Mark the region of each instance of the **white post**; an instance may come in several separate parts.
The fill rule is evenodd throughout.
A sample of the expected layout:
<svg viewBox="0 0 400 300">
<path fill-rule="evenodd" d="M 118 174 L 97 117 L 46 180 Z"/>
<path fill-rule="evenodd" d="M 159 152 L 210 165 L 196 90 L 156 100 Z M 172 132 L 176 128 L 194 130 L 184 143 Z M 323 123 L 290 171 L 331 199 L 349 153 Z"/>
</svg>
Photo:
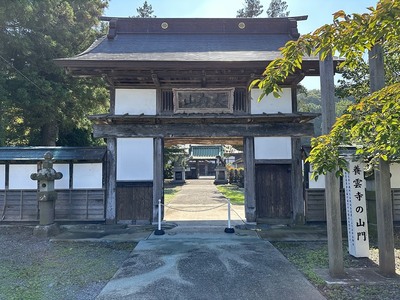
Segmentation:
<svg viewBox="0 0 400 300">
<path fill-rule="evenodd" d="M 162 203 L 161 204 L 161 199 L 159 199 L 158 202 L 158 229 L 154 231 L 156 232 L 153 234 L 158 235 L 164 235 L 165 233 L 163 229 L 161 229 L 161 215 L 162 211 L 161 207 Z"/>
<path fill-rule="evenodd" d="M 234 228 L 231 228 L 231 219 L 230 204 L 230 200 L 229 198 L 227 199 L 228 203 L 228 227 L 224 229 L 225 233 L 235 233 Z"/>
</svg>

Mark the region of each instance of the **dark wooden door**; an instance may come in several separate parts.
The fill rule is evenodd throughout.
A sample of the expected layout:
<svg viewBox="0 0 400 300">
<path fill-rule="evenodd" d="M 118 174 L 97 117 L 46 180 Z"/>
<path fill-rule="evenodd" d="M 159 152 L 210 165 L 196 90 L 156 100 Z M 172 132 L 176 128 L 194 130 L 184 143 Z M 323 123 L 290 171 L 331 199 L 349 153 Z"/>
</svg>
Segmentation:
<svg viewBox="0 0 400 300">
<path fill-rule="evenodd" d="M 151 222 L 152 218 L 153 198 L 153 187 L 151 182 L 139 182 L 141 183 L 132 182 L 124 183 L 118 182 L 117 185 L 116 199 L 117 209 L 117 221 L 130 221 L 134 224 L 138 221 L 144 221 Z"/>
<path fill-rule="evenodd" d="M 255 168 L 256 178 L 255 182 L 256 184 L 256 203 L 257 219 L 287 219 L 291 218 L 292 204 L 291 165 L 285 164 L 257 164 Z"/>
</svg>

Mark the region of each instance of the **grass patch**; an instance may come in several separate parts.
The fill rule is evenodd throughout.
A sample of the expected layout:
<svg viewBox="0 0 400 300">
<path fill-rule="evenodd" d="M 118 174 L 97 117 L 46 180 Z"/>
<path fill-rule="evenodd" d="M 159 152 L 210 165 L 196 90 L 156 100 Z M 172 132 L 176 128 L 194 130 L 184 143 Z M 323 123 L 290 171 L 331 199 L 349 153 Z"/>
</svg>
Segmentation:
<svg viewBox="0 0 400 300">
<path fill-rule="evenodd" d="M 231 204 L 240 205 L 244 205 L 244 191 L 239 188 L 238 186 L 234 185 L 218 185 L 217 187 L 218 191 L 222 193 L 225 197 L 230 199 Z"/>
<path fill-rule="evenodd" d="M 318 269 L 329 269 L 328 252 L 328 247 L 326 242 L 271 242 L 288 260 L 296 266 L 298 270 L 302 272 L 309 281 L 318 288 L 325 297 L 330 300 L 342 300 L 346 299 L 351 300 L 355 299 L 372 300 L 381 300 L 398 299 L 398 291 L 400 287 L 400 283 L 392 283 L 368 285 L 356 285 L 327 285 L 324 280 L 319 277 L 315 270 Z M 367 258 L 355 258 L 348 254 L 347 249 L 347 242 L 343 242 L 344 264 L 344 268 L 372 268 L 376 267 L 373 261 Z"/>
<path fill-rule="evenodd" d="M 315 269 L 318 268 L 327 268 L 329 263 L 328 260 L 328 254 L 327 247 L 323 244 L 314 243 L 313 244 L 297 243 L 277 242 L 272 244 L 281 252 L 285 255 L 287 259 L 295 265 L 300 271 L 304 273 L 308 280 L 318 287 L 325 285 L 325 282 L 316 274 Z"/>
<path fill-rule="evenodd" d="M 167 204 L 171 202 L 175 197 L 177 193 L 181 190 L 181 187 L 177 187 L 179 186 L 175 187 L 172 187 L 164 188 L 164 203 Z"/>
<path fill-rule="evenodd" d="M 103 243 L 97 244 L 67 243 L 56 243 L 49 246 L 44 253 L 28 253 L 29 259 L 22 263 L 23 259 L 13 258 L 9 257 L 2 260 L 0 271 L 0 299 L 73 299 L 74 295 L 85 289 L 95 285 L 104 285 L 114 274 L 135 246 L 133 243 L 110 244 Z"/>
</svg>

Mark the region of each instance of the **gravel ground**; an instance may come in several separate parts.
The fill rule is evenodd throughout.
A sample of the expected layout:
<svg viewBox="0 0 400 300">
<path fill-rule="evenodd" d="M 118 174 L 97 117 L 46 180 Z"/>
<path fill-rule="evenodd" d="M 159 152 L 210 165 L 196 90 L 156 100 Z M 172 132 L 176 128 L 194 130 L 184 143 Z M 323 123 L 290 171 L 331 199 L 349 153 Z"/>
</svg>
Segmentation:
<svg viewBox="0 0 400 300">
<path fill-rule="evenodd" d="M 107 282 L 114 274 L 136 245 L 132 243 L 108 243 L 50 242 L 45 238 L 38 238 L 32 235 L 33 227 L 0 226 L 0 300 L 19 299 L 95 299 Z"/>
</svg>

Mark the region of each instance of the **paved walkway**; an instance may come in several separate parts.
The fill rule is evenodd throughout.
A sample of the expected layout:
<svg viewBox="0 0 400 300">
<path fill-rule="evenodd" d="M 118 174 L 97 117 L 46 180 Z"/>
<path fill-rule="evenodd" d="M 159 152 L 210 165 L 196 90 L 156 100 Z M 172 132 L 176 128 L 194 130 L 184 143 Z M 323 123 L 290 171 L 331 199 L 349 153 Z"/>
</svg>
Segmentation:
<svg viewBox="0 0 400 300">
<path fill-rule="evenodd" d="M 306 299 L 325 299 L 285 257 L 268 242 L 259 238 L 254 230 L 237 230 L 232 234 L 224 233 L 224 209 L 219 216 L 214 211 L 200 212 L 190 218 L 182 212 L 178 213 L 166 210 L 167 221 L 173 221 L 177 226 L 171 229 L 165 229 L 165 235 L 151 235 L 146 239 L 140 241 L 127 260 L 101 292 L 97 299 L 101 300 L 110 299 L 183 299 L 231 299 Z M 224 201 L 213 185 L 205 186 L 204 182 L 190 182 L 173 203 L 178 208 L 208 208 L 217 206 Z"/>
<path fill-rule="evenodd" d="M 188 224 L 192 221 L 215 221 L 214 224 L 227 225 L 228 215 L 228 207 L 227 200 L 217 189 L 212 180 L 208 179 L 200 179 L 198 180 L 187 180 L 185 185 L 182 186 L 180 191 L 170 203 L 165 206 L 164 219 L 167 222 L 184 222 Z M 244 224 L 245 217 L 244 206 L 242 205 L 231 205 L 231 216 L 232 226 Z"/>
</svg>

